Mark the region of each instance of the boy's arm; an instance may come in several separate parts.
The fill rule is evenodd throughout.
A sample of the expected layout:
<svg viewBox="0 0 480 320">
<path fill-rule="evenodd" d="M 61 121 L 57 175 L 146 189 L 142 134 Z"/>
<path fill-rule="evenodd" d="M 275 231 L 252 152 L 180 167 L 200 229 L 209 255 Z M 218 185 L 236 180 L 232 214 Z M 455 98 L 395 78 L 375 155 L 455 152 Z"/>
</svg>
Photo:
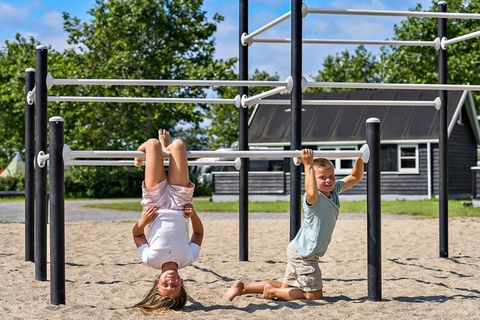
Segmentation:
<svg viewBox="0 0 480 320">
<path fill-rule="evenodd" d="M 304 166 L 305 182 L 305 188 L 306 198 L 307 204 L 312 205 L 317 201 L 318 197 L 318 193 L 313 166 L 313 151 L 309 149 L 303 149 L 302 151 L 301 160 Z"/>
<path fill-rule="evenodd" d="M 359 157 L 358 156 L 355 160 L 354 166 L 353 166 L 351 174 L 343 178 L 344 185 L 343 187 L 343 191 L 349 190 L 350 189 L 357 184 L 363 179 L 364 171 L 364 167 L 363 160 Z"/>
</svg>

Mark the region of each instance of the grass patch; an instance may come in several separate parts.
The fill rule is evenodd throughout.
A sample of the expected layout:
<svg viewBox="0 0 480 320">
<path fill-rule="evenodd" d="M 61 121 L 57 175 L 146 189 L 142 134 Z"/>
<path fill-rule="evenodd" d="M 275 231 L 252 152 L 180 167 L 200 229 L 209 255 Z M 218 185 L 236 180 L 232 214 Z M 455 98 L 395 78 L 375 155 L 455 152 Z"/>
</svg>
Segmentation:
<svg viewBox="0 0 480 320">
<path fill-rule="evenodd" d="M 382 201 L 382 214 L 394 214 L 418 216 L 434 218 L 438 216 L 438 199 L 431 200 L 406 200 Z M 195 201 L 195 209 L 199 212 L 238 212 L 238 201 L 224 202 Z M 476 208 L 472 207 L 467 201 L 457 200 L 449 200 L 449 217 L 480 217 L 480 207 Z M 290 206 L 288 201 L 265 202 L 259 201 L 249 201 L 249 212 L 289 212 Z M 91 204 L 85 206 L 92 208 L 133 211 L 142 211 L 139 202 L 130 202 L 128 203 L 113 203 Z M 367 206 L 366 201 L 341 201 L 341 213 L 366 213 Z"/>
</svg>

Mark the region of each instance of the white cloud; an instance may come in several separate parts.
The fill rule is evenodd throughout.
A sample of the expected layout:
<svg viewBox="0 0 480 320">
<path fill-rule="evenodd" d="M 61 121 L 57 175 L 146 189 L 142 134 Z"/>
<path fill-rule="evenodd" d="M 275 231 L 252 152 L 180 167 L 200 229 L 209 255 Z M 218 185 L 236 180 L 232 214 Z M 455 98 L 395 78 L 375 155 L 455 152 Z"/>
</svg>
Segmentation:
<svg viewBox="0 0 480 320">
<path fill-rule="evenodd" d="M 61 12 L 56 11 L 52 11 L 47 13 L 41 18 L 41 20 L 42 24 L 46 26 L 51 28 L 57 32 L 63 29 L 63 17 Z"/>
<path fill-rule="evenodd" d="M 23 23 L 27 19 L 29 12 L 24 8 L 20 6 L 16 6 L 6 3 L 0 1 L 0 25 L 4 27 L 10 27 L 15 24 Z"/>
</svg>

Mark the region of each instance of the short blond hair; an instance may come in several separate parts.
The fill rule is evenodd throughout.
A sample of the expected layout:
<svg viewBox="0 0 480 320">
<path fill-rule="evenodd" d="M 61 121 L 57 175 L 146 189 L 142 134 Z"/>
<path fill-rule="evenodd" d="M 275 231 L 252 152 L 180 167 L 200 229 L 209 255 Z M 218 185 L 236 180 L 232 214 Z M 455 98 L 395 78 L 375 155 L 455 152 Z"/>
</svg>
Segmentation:
<svg viewBox="0 0 480 320">
<path fill-rule="evenodd" d="M 323 158 L 315 158 L 313 161 L 313 166 L 317 168 L 335 169 L 334 165 L 329 159 Z"/>
</svg>

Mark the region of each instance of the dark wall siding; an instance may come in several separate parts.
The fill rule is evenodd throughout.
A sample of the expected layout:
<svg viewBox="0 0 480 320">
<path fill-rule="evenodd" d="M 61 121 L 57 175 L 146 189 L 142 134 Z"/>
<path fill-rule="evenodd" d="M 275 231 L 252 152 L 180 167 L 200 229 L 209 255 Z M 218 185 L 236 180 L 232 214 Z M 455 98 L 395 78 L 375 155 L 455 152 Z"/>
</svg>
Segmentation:
<svg viewBox="0 0 480 320">
<path fill-rule="evenodd" d="M 471 126 L 465 113 L 463 116 L 464 121 L 462 125 L 456 124 L 449 138 L 448 147 L 448 164 L 449 194 L 453 195 L 472 194 L 472 172 L 469 167 L 475 166 L 477 161 L 477 147 Z"/>
</svg>

